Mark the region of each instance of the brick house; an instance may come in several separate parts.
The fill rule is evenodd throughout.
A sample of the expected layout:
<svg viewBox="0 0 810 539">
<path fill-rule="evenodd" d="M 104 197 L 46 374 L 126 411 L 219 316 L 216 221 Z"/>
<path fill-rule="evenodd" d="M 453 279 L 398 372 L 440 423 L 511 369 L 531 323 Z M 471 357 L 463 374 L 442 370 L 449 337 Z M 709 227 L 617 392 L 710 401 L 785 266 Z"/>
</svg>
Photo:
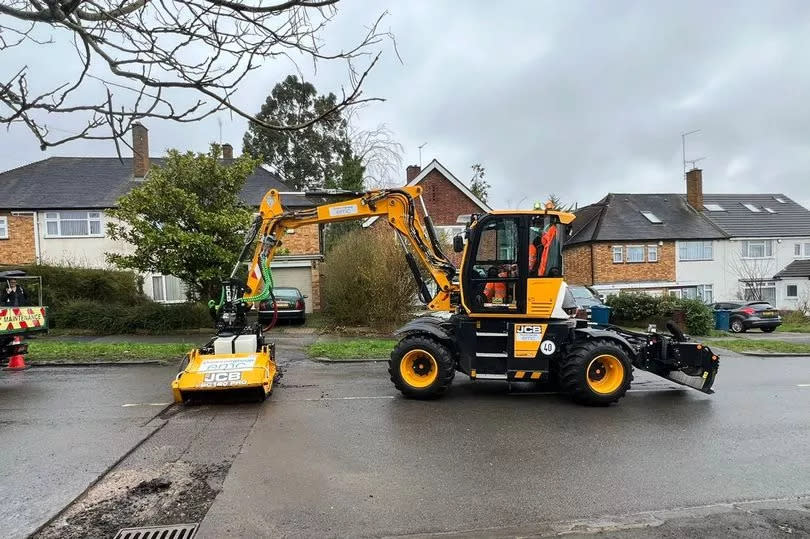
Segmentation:
<svg viewBox="0 0 810 539">
<path fill-rule="evenodd" d="M 489 207 L 475 195 L 437 160 L 434 159 L 423 169 L 416 165 L 408 166 L 406 170 L 406 185 L 410 186 L 419 185 L 423 187 L 422 199 L 439 235 L 451 241 L 453 236 L 464 231 L 466 222 L 465 217 L 470 215 L 491 211 Z M 363 224 L 363 227 L 387 227 L 387 224 L 376 217 L 368 218 Z M 445 253 L 458 265 L 460 261 L 460 254 L 452 252 Z M 417 203 L 417 211 L 424 216 L 421 205 Z"/>
<path fill-rule="evenodd" d="M 764 299 L 781 308 L 795 308 L 799 286 L 788 278 L 783 284 L 778 281 L 793 276 L 779 271 L 795 260 L 810 258 L 810 212 L 783 194 L 703 194 L 702 170 L 694 169 L 686 174 L 686 193 L 648 194 L 641 193 L 625 194 L 610 193 L 598 202 L 579 208 L 564 254 L 567 281 L 572 284 L 586 284 L 605 294 L 631 290 L 702 299 L 707 302 L 737 299 Z"/>
<path fill-rule="evenodd" d="M 53 157 L 0 173 L 0 190 L 4 195 L 0 201 L 0 265 L 61 264 L 100 268 L 108 267 L 105 256 L 109 252 L 130 252 L 134 247 L 106 238 L 107 209 L 114 207 L 119 198 L 143 181 L 152 164 L 160 166 L 164 159 L 149 157 L 148 130 L 137 123 L 133 130 L 133 158 Z M 307 310 L 320 308 L 319 269 L 322 258 L 319 226 L 313 225 L 297 229 L 295 234 L 285 237 L 284 246 L 289 249 L 289 256 L 277 256 L 271 264 L 277 286 L 295 286 L 309 296 Z M 239 196 L 244 204 L 257 209 L 263 195 L 272 187 L 281 191 L 290 191 L 278 175 L 259 166 L 248 179 Z M 156 301 L 177 302 L 185 300 L 184 285 L 173 276 L 146 274 L 144 278 L 144 293 Z M 311 207 L 314 203 L 301 196 L 285 196 L 282 201 L 287 208 Z M 232 146 L 226 143 L 223 147 L 223 161 L 234 159 Z"/>
</svg>

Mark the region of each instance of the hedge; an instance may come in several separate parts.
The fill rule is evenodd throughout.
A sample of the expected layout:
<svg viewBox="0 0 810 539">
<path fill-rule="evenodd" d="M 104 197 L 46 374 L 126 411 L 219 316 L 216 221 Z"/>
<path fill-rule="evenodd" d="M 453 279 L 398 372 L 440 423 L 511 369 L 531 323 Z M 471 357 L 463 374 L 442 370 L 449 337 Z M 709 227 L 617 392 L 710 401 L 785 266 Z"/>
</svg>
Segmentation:
<svg viewBox="0 0 810 539">
<path fill-rule="evenodd" d="M 714 325 L 714 315 L 710 307 L 699 300 L 693 299 L 679 299 L 669 296 L 656 296 L 640 293 L 622 293 L 609 296 L 606 303 L 612 308 L 611 315 L 612 322 L 618 324 L 645 325 L 649 323 L 653 323 L 663 326 L 669 319 L 678 319 L 678 312 L 682 313 L 685 323 L 686 332 L 693 335 L 708 335 Z"/>
<path fill-rule="evenodd" d="M 188 304 L 165 305 L 152 302 L 148 302 L 132 305 L 115 304 L 98 301 L 77 300 L 68 302 L 49 312 L 49 320 L 51 327 L 62 329 L 86 329 L 98 334 L 159 333 L 168 331 L 212 327 L 213 323 L 207 306 L 198 303 Z"/>
<path fill-rule="evenodd" d="M 130 305 L 150 301 L 142 294 L 141 277 L 134 272 L 105 269 L 95 269 L 65 266 L 45 265 L 30 265 L 10 267 L 5 269 L 22 269 L 31 276 L 42 276 L 43 290 L 43 303 L 53 308 L 77 300 L 86 300 Z M 30 294 L 30 301 L 37 301 L 33 285 L 23 282 Z"/>
</svg>

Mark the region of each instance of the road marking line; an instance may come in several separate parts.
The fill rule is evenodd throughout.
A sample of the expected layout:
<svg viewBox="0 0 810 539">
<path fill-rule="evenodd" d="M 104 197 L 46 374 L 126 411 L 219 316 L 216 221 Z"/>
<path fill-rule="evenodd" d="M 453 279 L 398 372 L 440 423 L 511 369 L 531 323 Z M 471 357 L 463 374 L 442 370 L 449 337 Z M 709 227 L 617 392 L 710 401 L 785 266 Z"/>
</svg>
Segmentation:
<svg viewBox="0 0 810 539">
<path fill-rule="evenodd" d="M 797 387 L 810 387 L 810 384 L 797 384 Z"/>
<path fill-rule="evenodd" d="M 165 403 L 133 403 L 123 404 L 122 407 L 127 407 L 148 406 L 166 406 L 170 404 L 172 404 L 168 402 L 163 402 Z"/>
</svg>

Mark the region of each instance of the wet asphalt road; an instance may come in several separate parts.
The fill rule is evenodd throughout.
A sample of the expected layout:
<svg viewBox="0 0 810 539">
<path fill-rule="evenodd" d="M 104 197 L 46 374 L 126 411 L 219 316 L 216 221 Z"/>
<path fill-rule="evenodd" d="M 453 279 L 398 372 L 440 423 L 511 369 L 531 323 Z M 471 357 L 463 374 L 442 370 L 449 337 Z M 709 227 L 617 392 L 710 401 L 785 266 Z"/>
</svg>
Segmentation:
<svg viewBox="0 0 810 539">
<path fill-rule="evenodd" d="M 797 496 L 810 494 L 810 385 L 810 362 L 806 359 L 725 357 L 713 396 L 707 396 L 637 372 L 634 388 L 616 407 L 580 408 L 555 395 L 506 395 L 502 383 L 469 382 L 459 375 L 449 394 L 439 401 L 423 402 L 400 399 L 388 381 L 384 364 L 319 364 L 303 360 L 288 364 L 282 384 L 259 414 L 200 529 L 200 537 L 249 536 L 370 536 L 463 531 L 487 537 L 499 529 L 533 530 L 538 523 L 734 501 Z"/>
<path fill-rule="evenodd" d="M 39 367 L 20 372 L 0 372 L 0 534 L 4 537 L 23 537 L 51 518 L 84 490 L 122 456 L 153 431 L 154 427 L 146 425 L 164 406 L 150 406 L 146 403 L 167 403 L 171 397 L 168 384 L 176 370 L 175 366 L 117 366 L 111 367 Z"/>
</svg>

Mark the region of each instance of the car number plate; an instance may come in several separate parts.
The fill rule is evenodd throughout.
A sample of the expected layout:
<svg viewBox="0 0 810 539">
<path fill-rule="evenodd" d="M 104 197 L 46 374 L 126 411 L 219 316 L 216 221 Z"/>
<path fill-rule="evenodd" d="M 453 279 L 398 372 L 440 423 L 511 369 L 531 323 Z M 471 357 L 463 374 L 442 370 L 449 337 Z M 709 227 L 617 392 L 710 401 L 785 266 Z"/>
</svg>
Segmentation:
<svg viewBox="0 0 810 539">
<path fill-rule="evenodd" d="M 289 303 L 287 302 L 276 302 L 276 306 L 279 308 L 285 308 L 289 307 Z"/>
<path fill-rule="evenodd" d="M 762 316 L 768 318 L 774 317 L 775 313 L 772 311 L 763 311 Z"/>
</svg>

